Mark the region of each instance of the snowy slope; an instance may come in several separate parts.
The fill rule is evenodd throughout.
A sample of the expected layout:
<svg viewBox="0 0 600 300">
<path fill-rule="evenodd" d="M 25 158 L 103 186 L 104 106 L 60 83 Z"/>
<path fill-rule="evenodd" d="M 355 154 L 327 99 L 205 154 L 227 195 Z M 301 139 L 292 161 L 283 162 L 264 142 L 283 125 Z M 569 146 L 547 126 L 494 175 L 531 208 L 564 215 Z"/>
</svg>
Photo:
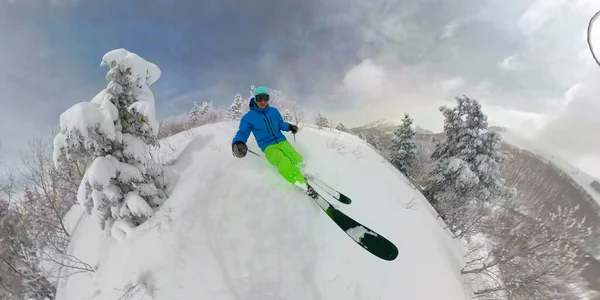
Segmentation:
<svg viewBox="0 0 600 300">
<path fill-rule="evenodd" d="M 77 274 L 59 283 L 58 300 L 103 299 L 135 299 L 447 299 L 470 299 L 470 292 L 465 290 L 459 272 L 464 263 L 460 244 L 449 236 L 424 198 L 410 187 L 405 178 L 369 147 L 356 137 L 306 126 L 297 134 L 295 146 L 308 162 L 305 171 L 317 176 L 343 191 L 355 201 L 351 205 L 335 204 L 348 215 L 383 235 L 396 244 L 400 252 L 398 258 L 390 262 L 375 257 L 357 245 L 327 217 L 315 203 L 298 189 L 281 178 L 274 167 L 269 165 L 264 158 L 249 154 L 244 160 L 232 157 L 230 143 L 237 127 L 237 121 L 206 125 L 164 140 L 165 151 L 171 148 L 172 170 L 176 177 L 176 183 L 168 201 L 151 220 L 134 230 L 125 240 L 120 242 L 100 232 L 91 218 L 85 215 L 77 222 L 71 247 L 72 253 L 97 268 L 97 272 Z M 248 147 L 260 153 L 252 136 Z M 406 204 L 414 199 L 414 208 Z"/>
</svg>

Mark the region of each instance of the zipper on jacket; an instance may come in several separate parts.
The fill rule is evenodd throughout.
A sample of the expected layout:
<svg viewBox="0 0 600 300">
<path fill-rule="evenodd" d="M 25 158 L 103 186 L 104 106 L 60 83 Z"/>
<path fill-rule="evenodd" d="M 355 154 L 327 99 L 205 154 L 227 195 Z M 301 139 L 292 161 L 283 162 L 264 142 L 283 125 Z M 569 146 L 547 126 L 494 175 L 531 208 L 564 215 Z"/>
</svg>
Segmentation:
<svg viewBox="0 0 600 300">
<path fill-rule="evenodd" d="M 271 122 L 269 118 L 266 116 L 265 112 L 262 112 L 265 118 L 264 120 L 265 124 L 273 136 L 275 141 L 278 142 L 277 136 L 275 135 L 274 131 L 274 127 Z"/>
<path fill-rule="evenodd" d="M 271 126 L 273 133 L 275 131 L 275 127 L 269 117 L 268 120 L 268 121 Z"/>
<path fill-rule="evenodd" d="M 274 134 L 266 119 L 267 118 L 263 119 L 264 122 L 267 128 L 272 135 L 274 135 Z"/>
</svg>

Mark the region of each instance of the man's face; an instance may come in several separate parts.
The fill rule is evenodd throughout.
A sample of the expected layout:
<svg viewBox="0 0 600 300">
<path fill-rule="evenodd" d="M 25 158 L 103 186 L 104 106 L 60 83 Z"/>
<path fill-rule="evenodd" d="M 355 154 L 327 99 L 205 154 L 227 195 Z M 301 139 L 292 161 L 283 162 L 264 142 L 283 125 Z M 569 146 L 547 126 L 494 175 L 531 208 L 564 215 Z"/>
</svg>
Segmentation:
<svg viewBox="0 0 600 300">
<path fill-rule="evenodd" d="M 268 102 L 267 102 L 269 98 L 268 95 L 262 94 L 258 94 L 260 95 L 255 96 L 255 101 L 257 105 L 260 109 L 264 109 L 267 106 Z"/>
<path fill-rule="evenodd" d="M 258 107 L 262 109 L 263 109 L 267 106 L 267 102 L 265 101 L 261 101 L 263 102 L 257 102 Z"/>
</svg>

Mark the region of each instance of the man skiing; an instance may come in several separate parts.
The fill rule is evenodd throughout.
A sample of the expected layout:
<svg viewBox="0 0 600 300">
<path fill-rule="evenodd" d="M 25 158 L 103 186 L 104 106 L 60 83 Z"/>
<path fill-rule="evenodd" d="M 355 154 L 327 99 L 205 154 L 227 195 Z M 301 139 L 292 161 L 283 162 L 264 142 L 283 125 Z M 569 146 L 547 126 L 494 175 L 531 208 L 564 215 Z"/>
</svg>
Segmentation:
<svg viewBox="0 0 600 300">
<path fill-rule="evenodd" d="M 265 154 L 267 161 L 271 164 L 277 167 L 280 174 L 288 181 L 299 186 L 304 186 L 306 180 L 300 170 L 304 164 L 304 159 L 287 140 L 281 131 L 290 131 L 295 134 L 298 130 L 297 126 L 284 121 L 279 111 L 274 107 L 268 106 L 269 96 L 268 90 L 265 87 L 261 86 L 255 89 L 254 95 L 249 104 L 249 110 L 242 118 L 237 132 L 232 141 L 232 151 L 234 156 L 240 158 L 245 157 L 248 149 L 246 143 L 250 133 L 252 132 L 260 148 Z"/>
</svg>

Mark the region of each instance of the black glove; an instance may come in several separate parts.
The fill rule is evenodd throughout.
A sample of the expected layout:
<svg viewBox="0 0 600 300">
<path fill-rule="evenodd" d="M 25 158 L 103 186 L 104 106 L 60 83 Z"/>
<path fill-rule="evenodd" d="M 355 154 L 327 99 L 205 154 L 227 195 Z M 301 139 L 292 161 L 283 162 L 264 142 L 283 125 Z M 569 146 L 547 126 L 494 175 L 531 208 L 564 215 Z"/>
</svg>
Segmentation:
<svg viewBox="0 0 600 300">
<path fill-rule="evenodd" d="M 296 125 L 290 124 L 288 128 L 288 130 L 292 132 L 294 134 L 296 134 L 298 131 L 298 127 Z"/>
<path fill-rule="evenodd" d="M 246 144 L 242 142 L 238 141 L 236 141 L 232 146 L 232 151 L 234 156 L 238 158 L 242 158 L 246 156 L 248 148 Z"/>
</svg>

